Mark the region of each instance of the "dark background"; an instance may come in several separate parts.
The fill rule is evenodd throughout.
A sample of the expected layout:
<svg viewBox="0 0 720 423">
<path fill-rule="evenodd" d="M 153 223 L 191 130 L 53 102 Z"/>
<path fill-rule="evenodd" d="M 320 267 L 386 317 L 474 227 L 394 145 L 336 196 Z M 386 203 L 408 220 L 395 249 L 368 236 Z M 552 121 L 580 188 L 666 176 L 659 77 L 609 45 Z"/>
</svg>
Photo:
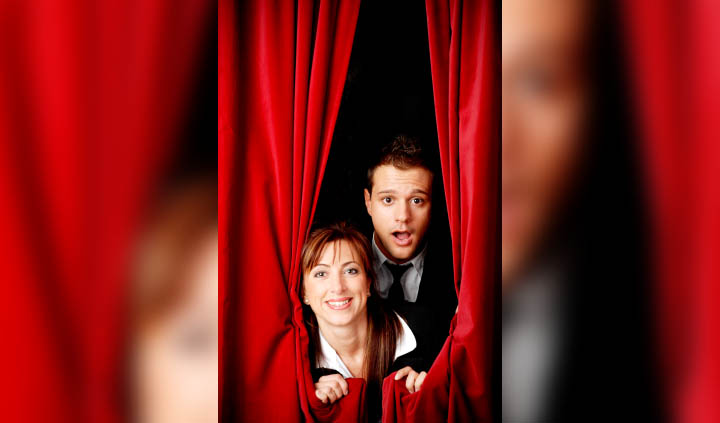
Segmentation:
<svg viewBox="0 0 720 423">
<path fill-rule="evenodd" d="M 217 126 L 218 98 L 218 75 L 217 71 L 218 55 L 217 51 L 218 35 L 218 25 L 216 15 L 211 15 L 212 19 L 207 25 L 203 38 L 201 61 L 195 64 L 195 74 L 192 82 L 191 99 L 188 103 L 189 107 L 184 112 L 183 124 L 177 140 L 177 144 L 161 189 L 165 189 L 184 182 L 198 178 L 212 178 L 217 179 L 218 160 Z"/>
<path fill-rule="evenodd" d="M 387 1 L 369 0 L 362 2 L 345 86 L 315 216 L 315 226 L 342 220 L 348 220 L 358 226 L 368 235 L 372 233 L 372 225 L 364 204 L 363 190 L 366 186 L 367 168 L 382 147 L 396 135 L 402 133 L 419 137 L 435 168 L 433 203 L 433 232 L 445 235 L 449 233 L 442 180 L 440 169 L 431 75 L 425 6 L 423 1 Z"/>
</svg>

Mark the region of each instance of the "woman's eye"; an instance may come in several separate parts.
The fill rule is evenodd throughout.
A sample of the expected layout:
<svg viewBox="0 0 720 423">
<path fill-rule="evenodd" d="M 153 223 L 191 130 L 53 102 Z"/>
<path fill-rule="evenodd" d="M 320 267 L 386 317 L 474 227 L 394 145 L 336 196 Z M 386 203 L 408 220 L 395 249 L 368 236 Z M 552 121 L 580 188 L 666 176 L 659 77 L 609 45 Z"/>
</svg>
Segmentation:
<svg viewBox="0 0 720 423">
<path fill-rule="evenodd" d="M 355 268 L 350 268 L 349 270 L 348 268 L 346 272 L 350 274 L 357 274 L 358 272 L 359 271 Z"/>
<path fill-rule="evenodd" d="M 392 201 L 393 200 L 389 197 L 385 197 L 382 199 L 383 203 L 388 204 L 390 204 Z"/>
<path fill-rule="evenodd" d="M 423 203 L 423 199 L 419 198 L 414 198 L 410 201 L 412 201 L 414 205 L 415 203 L 416 205 L 421 204 Z"/>
<path fill-rule="evenodd" d="M 324 277 L 326 274 L 326 272 L 322 271 L 315 273 L 314 277 L 318 278 L 320 277 Z"/>
</svg>

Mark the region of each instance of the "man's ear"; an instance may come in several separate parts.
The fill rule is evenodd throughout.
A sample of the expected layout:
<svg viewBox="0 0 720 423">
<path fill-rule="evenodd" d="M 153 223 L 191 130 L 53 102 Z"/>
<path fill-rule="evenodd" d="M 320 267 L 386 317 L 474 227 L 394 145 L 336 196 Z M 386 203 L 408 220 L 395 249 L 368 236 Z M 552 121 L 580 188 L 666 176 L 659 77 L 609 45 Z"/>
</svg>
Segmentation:
<svg viewBox="0 0 720 423">
<path fill-rule="evenodd" d="M 371 208 L 371 195 L 368 189 L 366 189 L 368 188 L 364 189 L 364 193 L 365 203 L 368 214 L 372 217 Z"/>
</svg>

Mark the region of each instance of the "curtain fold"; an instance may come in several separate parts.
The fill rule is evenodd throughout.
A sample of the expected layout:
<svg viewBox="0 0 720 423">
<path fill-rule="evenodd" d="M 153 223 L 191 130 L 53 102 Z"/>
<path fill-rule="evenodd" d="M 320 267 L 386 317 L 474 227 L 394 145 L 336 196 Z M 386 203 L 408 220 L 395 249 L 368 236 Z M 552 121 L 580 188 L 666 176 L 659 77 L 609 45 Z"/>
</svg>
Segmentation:
<svg viewBox="0 0 720 423">
<path fill-rule="evenodd" d="M 426 0 L 432 78 L 442 173 L 449 215 L 456 286 L 458 291 L 459 307 L 446 344 L 430 370 L 421 390 L 414 394 L 409 394 L 403 384 L 387 378 L 384 384 L 384 422 L 491 421 L 490 386 L 492 326 L 495 286 L 499 284 L 495 267 L 497 233 L 498 163 L 499 142 L 495 111 L 497 62 L 493 28 L 493 9 L 490 1 Z"/>
<path fill-rule="evenodd" d="M 720 5 L 715 2 L 699 0 L 680 2 L 663 0 L 627 2 L 622 9 L 628 44 L 629 68 L 641 137 L 638 143 L 644 162 L 653 231 L 655 287 L 657 326 L 665 394 L 673 421 L 705 423 L 720 420 L 720 404 L 716 401 L 720 394 L 720 342 L 717 333 L 720 321 L 720 263 L 717 259 L 720 246 L 720 126 L 716 113 L 720 108 L 720 50 L 716 47 L 720 41 Z"/>
<path fill-rule="evenodd" d="M 364 417 L 364 381 L 350 380 L 350 395 L 332 406 L 323 405 L 315 397 L 308 355 L 308 335 L 303 322 L 299 296 L 299 257 L 315 208 L 344 86 L 359 9 L 359 0 L 247 1 L 222 0 L 219 11 L 218 101 L 220 278 L 220 326 L 222 335 L 220 369 L 221 421 L 361 421 Z"/>
<path fill-rule="evenodd" d="M 2 361 L 3 421 L 108 422 L 125 420 L 124 386 L 126 347 L 124 338 L 126 281 L 132 245 L 143 205 L 169 157 L 190 97 L 190 87 L 204 31 L 214 12 L 212 3 L 193 0 L 179 4 L 165 1 L 93 2 L 46 1 L 28 2 L 0 1 L 0 196 L 3 200 L 0 222 L 2 267 L 0 303 L 0 329 L 3 335 Z"/>
</svg>

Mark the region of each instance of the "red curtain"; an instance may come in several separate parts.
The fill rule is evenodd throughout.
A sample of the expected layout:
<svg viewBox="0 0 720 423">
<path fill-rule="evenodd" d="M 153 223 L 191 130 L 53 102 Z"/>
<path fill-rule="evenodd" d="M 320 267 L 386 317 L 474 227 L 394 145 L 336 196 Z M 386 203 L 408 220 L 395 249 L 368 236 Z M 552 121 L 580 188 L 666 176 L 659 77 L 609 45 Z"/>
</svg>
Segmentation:
<svg viewBox="0 0 720 423">
<path fill-rule="evenodd" d="M 364 389 L 362 380 L 350 380 L 350 395 L 331 407 L 325 406 L 315 398 L 308 356 L 308 336 L 302 320 L 301 304 L 297 294 L 299 279 L 299 254 L 312 219 L 343 90 L 359 8 L 359 0 L 255 1 L 240 2 L 225 0 L 219 3 L 219 75 L 218 96 L 220 278 L 221 324 L 221 418 L 225 421 L 362 421 L 364 411 Z"/>
<path fill-rule="evenodd" d="M 2 420 L 14 422 L 103 422 L 124 420 L 120 395 L 123 387 L 120 380 L 124 374 L 123 317 L 124 282 L 134 230 L 152 179 L 161 171 L 188 100 L 188 88 L 203 31 L 214 5 L 203 1 L 174 2 L 168 1 L 83 2 L 41 1 L 0 1 L 0 196 L 3 200 L 0 216 L 2 266 L 0 304 L 0 331 L 2 335 Z"/>
<path fill-rule="evenodd" d="M 720 25 L 720 6 L 717 2 L 698 0 L 681 2 L 663 1 L 629 1 L 624 7 L 632 78 L 642 137 L 640 145 L 644 153 L 655 245 L 655 270 L 657 278 L 657 317 L 666 392 L 674 421 L 699 423 L 720 421 L 720 338 L 717 331 L 720 325 L 720 263 L 718 256 L 720 245 L 720 122 L 716 116 L 720 106 Z"/>
<path fill-rule="evenodd" d="M 494 307 L 495 263 L 497 258 L 495 225 L 497 204 L 498 166 L 497 154 L 499 150 L 496 105 L 496 55 L 494 38 L 492 1 L 426 0 L 433 89 L 442 169 L 452 240 L 455 277 L 460 307 L 451 327 L 451 334 L 418 393 L 409 394 L 402 383 L 388 378 L 384 384 L 384 422 L 490 421 L 490 383 L 492 316 Z"/>
</svg>

